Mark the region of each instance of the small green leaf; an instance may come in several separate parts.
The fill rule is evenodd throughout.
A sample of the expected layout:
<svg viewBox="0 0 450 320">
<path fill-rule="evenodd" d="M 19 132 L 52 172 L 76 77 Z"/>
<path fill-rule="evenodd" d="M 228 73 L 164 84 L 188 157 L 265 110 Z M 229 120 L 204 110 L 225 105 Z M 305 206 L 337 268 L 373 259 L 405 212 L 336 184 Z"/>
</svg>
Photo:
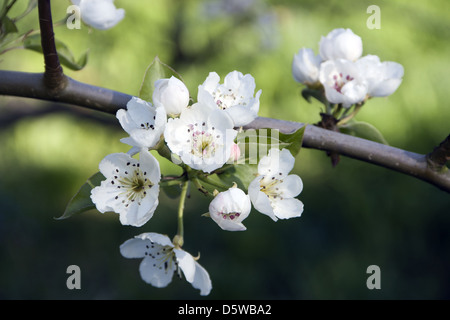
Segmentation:
<svg viewBox="0 0 450 320">
<path fill-rule="evenodd" d="M 6 16 L 4 16 L 0 21 L 0 37 L 2 38 L 6 36 L 7 34 L 12 33 L 17 33 L 18 31 L 18 29 L 16 25 L 13 20 Z"/>
<path fill-rule="evenodd" d="M 87 63 L 88 59 L 88 51 L 82 54 L 80 58 L 76 60 L 69 48 L 62 42 L 56 39 L 55 40 L 55 44 L 59 59 L 61 64 L 72 70 L 78 71 L 84 68 Z M 27 49 L 41 53 L 42 53 L 41 40 L 40 34 L 35 34 L 37 35 L 32 35 L 25 38 L 24 42 L 24 47 Z"/>
<path fill-rule="evenodd" d="M 159 58 L 156 56 L 151 64 L 147 68 L 145 72 L 144 79 L 141 85 L 138 96 L 142 99 L 146 101 L 152 101 L 152 97 L 154 90 L 154 85 L 157 80 L 165 78 L 170 78 L 171 76 L 175 76 L 182 80 L 181 76 L 173 69 L 165 63 L 161 62 Z"/>
<path fill-rule="evenodd" d="M 353 120 L 353 121 L 339 127 L 340 132 L 358 137 L 369 140 L 388 145 L 388 143 L 381 133 L 377 128 L 370 124 L 366 122 L 357 121 Z"/>
<path fill-rule="evenodd" d="M 239 146 L 244 163 L 249 164 L 255 164 L 259 163 L 260 158 L 266 155 L 271 148 L 288 149 L 294 157 L 298 154 L 301 148 L 306 125 L 305 125 L 293 133 L 289 134 L 285 134 L 276 129 L 249 129 L 237 134 L 237 142 Z"/>
<path fill-rule="evenodd" d="M 175 199 L 179 197 L 181 192 L 181 185 L 173 185 L 167 186 L 161 185 L 161 188 L 168 198 L 173 199 Z"/>
<path fill-rule="evenodd" d="M 91 193 L 91 190 L 95 187 L 100 185 L 101 181 L 105 180 L 105 177 L 99 172 L 98 172 L 92 176 L 84 183 L 75 196 L 71 199 L 66 208 L 65 211 L 61 217 L 54 219 L 59 220 L 68 218 L 75 214 L 81 213 L 96 208 L 92 201 L 90 197 Z"/>
<path fill-rule="evenodd" d="M 247 192 L 249 184 L 256 178 L 257 174 L 257 165 L 243 164 L 234 165 L 229 167 L 222 172 L 216 175 L 224 185 L 228 185 L 230 188 L 235 182 L 238 188 L 242 189 L 245 192 Z M 226 191 L 224 190 L 217 190 L 220 191 Z"/>
<path fill-rule="evenodd" d="M 322 89 L 316 89 L 306 88 L 301 91 L 302 96 L 307 102 L 311 103 L 311 98 L 314 98 L 320 102 L 325 105 L 327 105 L 328 102 L 326 98 Z"/>
</svg>

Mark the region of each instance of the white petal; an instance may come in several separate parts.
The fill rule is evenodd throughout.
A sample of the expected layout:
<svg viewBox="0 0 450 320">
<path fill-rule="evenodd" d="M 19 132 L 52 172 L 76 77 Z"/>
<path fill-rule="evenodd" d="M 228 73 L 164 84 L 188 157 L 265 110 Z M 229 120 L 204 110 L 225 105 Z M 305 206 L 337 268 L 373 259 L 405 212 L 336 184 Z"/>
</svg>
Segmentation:
<svg viewBox="0 0 450 320">
<path fill-rule="evenodd" d="M 296 217 L 300 217 L 303 211 L 303 203 L 297 199 L 293 198 L 286 198 L 288 199 L 277 200 L 273 201 L 273 209 L 276 216 L 281 219 L 286 219 Z"/>
<path fill-rule="evenodd" d="M 99 167 L 100 172 L 104 175 L 107 179 L 115 175 L 116 175 L 116 169 L 125 171 L 127 166 L 125 165 L 129 162 L 137 163 L 137 161 L 129 156 L 128 154 L 124 153 L 114 153 L 109 155 L 108 155 L 100 162 Z"/>
<path fill-rule="evenodd" d="M 284 198 L 292 198 L 298 196 L 301 192 L 303 188 L 303 183 L 301 179 L 298 175 L 292 174 L 284 178 L 282 182 L 278 184 L 278 187 L 280 192 Z"/>
<path fill-rule="evenodd" d="M 92 201 L 95 205 L 97 210 L 102 213 L 109 212 L 115 212 L 116 203 L 115 198 L 118 193 L 116 187 L 108 187 L 108 181 L 102 181 L 100 186 L 98 186 L 91 190 L 91 193 L 90 197 Z"/>
<path fill-rule="evenodd" d="M 215 90 L 218 85 L 220 80 L 220 76 L 215 72 L 210 72 L 208 76 L 202 85 L 198 86 L 201 87 L 205 90 L 211 93 Z"/>
<path fill-rule="evenodd" d="M 209 294 L 212 288 L 212 284 L 208 273 L 199 263 L 195 261 L 195 275 L 192 284 L 193 287 L 200 290 L 200 295 L 205 296 Z"/>
<path fill-rule="evenodd" d="M 191 283 L 194 281 L 195 271 L 195 262 L 194 258 L 190 254 L 183 250 L 179 249 L 174 249 L 174 252 L 179 266 L 185 276 L 187 281 Z"/>
<path fill-rule="evenodd" d="M 233 121 L 234 123 L 234 127 L 239 127 L 244 126 L 250 123 L 257 117 L 257 113 L 254 112 L 246 106 L 238 105 L 237 105 L 230 108 L 223 110 L 223 112 L 227 113 Z"/>
<path fill-rule="evenodd" d="M 258 174 L 266 176 L 276 176 L 277 179 L 281 179 L 287 176 L 289 172 L 293 169 L 295 163 L 295 159 L 292 155 L 289 150 L 285 149 L 280 150 L 276 148 L 272 148 L 269 152 L 267 156 L 263 157 L 260 161 L 258 165 Z"/>
<path fill-rule="evenodd" d="M 149 240 L 152 242 L 154 242 L 164 247 L 165 246 L 173 247 L 173 245 L 170 239 L 170 238 L 165 235 L 160 234 L 151 232 L 147 233 L 143 233 L 139 235 L 138 235 L 134 237 L 137 238 L 144 240 L 148 239 Z"/>
<path fill-rule="evenodd" d="M 139 160 L 141 173 L 142 171 L 145 177 L 146 175 L 150 181 L 156 186 L 159 182 L 161 178 L 160 166 L 158 161 L 157 160 L 149 151 L 145 149 L 141 149 L 140 154 L 140 158 Z"/>
<path fill-rule="evenodd" d="M 147 249 L 146 246 L 151 241 L 145 241 L 141 239 L 137 238 L 133 238 L 124 242 L 120 247 L 120 252 L 124 258 L 141 258 L 145 257 L 145 253 Z"/>
<path fill-rule="evenodd" d="M 142 279 L 146 282 L 154 286 L 159 288 L 166 287 L 171 281 L 176 267 L 174 263 L 167 262 L 167 268 L 164 267 L 164 263 L 159 263 L 153 259 L 149 257 L 145 257 L 142 261 L 139 267 L 140 274 Z"/>
<path fill-rule="evenodd" d="M 267 195 L 260 191 L 260 181 L 263 176 L 259 176 L 252 181 L 249 185 L 248 189 L 248 193 L 252 203 L 255 209 L 261 213 L 268 215 L 272 220 L 277 221 L 277 217 L 275 215 L 269 199 Z"/>
</svg>

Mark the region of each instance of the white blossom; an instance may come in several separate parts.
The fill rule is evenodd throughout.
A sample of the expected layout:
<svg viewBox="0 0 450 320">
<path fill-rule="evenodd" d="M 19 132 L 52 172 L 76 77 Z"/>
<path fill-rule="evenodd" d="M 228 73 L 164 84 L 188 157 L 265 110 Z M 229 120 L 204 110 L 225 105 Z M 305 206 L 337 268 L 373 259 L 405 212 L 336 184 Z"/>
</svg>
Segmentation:
<svg viewBox="0 0 450 320">
<path fill-rule="evenodd" d="M 72 4 L 79 6 L 81 15 L 83 22 L 92 27 L 96 29 L 103 30 L 109 29 L 113 27 L 117 24 L 124 18 L 125 14 L 125 9 L 117 9 L 114 4 L 114 0 L 72 0 Z"/>
<path fill-rule="evenodd" d="M 220 78 L 218 74 L 214 72 L 210 72 L 204 83 L 198 87 L 198 102 L 204 102 L 208 104 L 212 104 L 229 115 L 233 121 L 235 127 L 243 126 L 253 121 L 257 116 L 259 111 L 261 90 L 255 93 L 256 86 L 254 78 L 249 74 L 244 75 L 240 72 L 236 71 L 231 71 L 224 79 L 224 83 L 220 84 Z"/>
<path fill-rule="evenodd" d="M 123 153 L 116 153 L 108 155 L 100 162 L 99 167 L 100 171 L 106 179 L 98 186 L 91 190 L 91 198 L 97 209 L 100 213 L 113 212 L 120 214 L 120 222 L 124 225 L 129 225 L 139 227 L 146 223 L 153 215 L 155 210 L 158 205 L 159 187 L 159 182 L 161 178 L 159 163 L 151 153 L 145 149 L 141 149 L 139 160 L 132 158 L 129 154 Z"/>
<path fill-rule="evenodd" d="M 303 203 L 294 197 L 299 195 L 304 187 L 301 178 L 297 175 L 288 173 L 294 168 L 295 159 L 287 149 L 280 150 L 272 147 L 267 156 L 263 157 L 258 164 L 258 175 L 250 184 L 248 188 L 248 192 L 252 203 L 256 210 L 267 215 L 275 221 L 279 219 L 286 219 L 296 217 L 300 217 L 303 211 Z"/>
<path fill-rule="evenodd" d="M 120 247 L 121 254 L 126 258 L 143 258 L 139 268 L 141 278 L 147 283 L 159 288 L 166 287 L 172 280 L 175 270 L 181 279 L 181 270 L 186 279 L 194 288 L 199 289 L 201 295 L 208 295 L 212 288 L 210 277 L 206 270 L 195 260 L 193 256 L 180 248 L 176 247 L 167 236 L 155 233 L 144 233 L 124 242 Z"/>
<path fill-rule="evenodd" d="M 294 56 L 292 66 L 292 73 L 295 80 L 300 83 L 304 84 L 308 86 L 313 86 L 319 82 L 319 72 L 320 66 L 322 59 L 319 55 L 315 55 L 312 49 L 308 48 L 302 48 Z"/>
<path fill-rule="evenodd" d="M 319 79 L 324 87 L 327 100 L 332 103 L 341 104 L 345 107 L 349 107 L 353 104 L 361 102 L 366 98 L 368 88 L 367 83 L 361 75 L 359 70 L 355 63 L 351 61 L 342 59 L 332 60 L 323 62 L 320 69 Z"/>
<path fill-rule="evenodd" d="M 362 40 L 359 36 L 355 35 L 351 29 L 347 29 L 339 28 L 331 31 L 328 35 L 324 37 L 322 35 L 319 45 L 319 49 L 320 55 L 323 60 L 329 60 L 344 59 L 354 61 L 361 57 L 363 49 Z"/>
<path fill-rule="evenodd" d="M 226 191 L 218 193 L 209 205 L 209 212 L 210 216 L 223 230 L 234 231 L 242 231 L 247 229 L 242 223 L 243 220 L 248 217 L 251 210 L 251 202 L 249 196 L 245 194 L 242 190 L 236 187 L 232 187 Z"/>
<path fill-rule="evenodd" d="M 170 118 L 167 123 L 164 135 L 167 144 L 171 151 L 180 157 L 182 162 L 194 169 L 203 171 L 209 173 L 221 167 L 227 162 L 230 157 L 232 150 L 233 141 L 237 135 L 237 131 L 233 129 L 233 123 L 228 115 L 205 103 L 199 102 L 182 112 L 179 118 Z"/>
<path fill-rule="evenodd" d="M 165 108 L 167 115 L 172 117 L 176 117 L 180 115 L 182 111 L 188 107 L 190 97 L 189 96 L 189 92 L 185 84 L 180 80 L 173 76 L 168 79 L 160 79 L 155 82 L 155 89 L 152 96 L 153 104 L 157 106 L 161 105 Z"/>
<path fill-rule="evenodd" d="M 122 139 L 120 141 L 136 148 L 152 148 L 159 142 L 164 131 L 167 119 L 167 115 L 163 106 L 156 107 L 150 103 L 134 96 L 127 104 L 127 110 L 121 109 L 117 111 L 116 116 L 122 127 L 130 136 Z"/>
<path fill-rule="evenodd" d="M 371 97 L 383 97 L 388 96 L 395 92 L 400 85 L 404 74 L 403 66 L 395 62 L 387 61 L 382 63 L 377 55 L 367 55 L 357 60 L 355 63 L 360 72 L 364 77 L 367 82 L 368 88 L 368 95 Z"/>
</svg>

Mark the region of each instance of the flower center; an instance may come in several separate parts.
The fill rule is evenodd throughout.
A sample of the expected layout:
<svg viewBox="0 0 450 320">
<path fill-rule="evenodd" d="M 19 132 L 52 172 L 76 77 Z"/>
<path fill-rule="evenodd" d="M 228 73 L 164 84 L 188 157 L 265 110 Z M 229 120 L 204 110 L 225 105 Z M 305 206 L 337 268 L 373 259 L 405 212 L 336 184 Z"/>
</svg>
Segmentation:
<svg viewBox="0 0 450 320">
<path fill-rule="evenodd" d="M 228 89 L 220 88 L 220 87 L 214 91 L 212 95 L 213 95 L 215 102 L 216 100 L 216 105 L 223 110 L 235 105 L 240 104 L 246 105 L 245 101 L 241 103 L 241 101 L 245 98 L 242 96 L 237 97 L 235 93 L 234 93 L 232 89 Z"/>
<path fill-rule="evenodd" d="M 191 144 L 191 154 L 201 158 L 208 158 L 214 155 L 217 145 L 217 139 L 220 139 L 220 134 L 217 134 L 214 127 L 208 129 L 204 121 L 200 127 L 197 123 L 189 126 L 188 133 L 192 136 L 186 141 Z"/>
<path fill-rule="evenodd" d="M 349 75 L 345 75 L 345 76 L 341 73 L 333 75 L 333 79 L 334 83 L 333 84 L 333 88 L 340 93 L 342 93 L 341 91 L 343 86 L 347 83 L 355 79 L 353 77 Z"/>
<path fill-rule="evenodd" d="M 144 253 L 145 256 L 151 258 L 153 261 L 153 267 L 163 271 L 163 268 L 166 274 L 170 270 L 175 266 L 175 268 L 178 272 L 178 275 L 181 279 L 181 273 L 175 255 L 173 251 L 173 247 L 167 246 L 163 246 L 156 244 L 151 240 L 150 244 L 146 245 L 146 249 Z"/>
<path fill-rule="evenodd" d="M 279 184 L 283 182 L 283 180 L 280 180 L 275 177 L 277 176 L 264 176 L 264 177 L 260 182 L 260 190 L 268 196 L 270 200 L 279 199 L 283 199 L 282 194 L 282 193 L 279 188 Z M 280 177 L 283 173 L 279 173 Z"/>
<path fill-rule="evenodd" d="M 220 214 L 224 220 L 234 220 L 234 219 L 239 217 L 240 215 L 240 213 L 238 212 L 232 212 L 228 213 L 222 212 L 218 212 L 219 216 Z"/>
<path fill-rule="evenodd" d="M 119 200 L 127 207 L 132 203 L 136 201 L 140 206 L 142 200 L 144 199 L 147 194 L 147 191 L 155 185 L 147 177 L 147 171 L 142 172 L 139 167 L 139 163 L 134 163 L 128 162 L 126 166 L 130 168 L 122 173 L 117 167 L 115 171 L 118 174 L 113 177 L 113 180 L 111 180 L 111 184 L 115 185 L 119 189 L 121 189 L 121 193 L 114 198 L 117 200 Z"/>
</svg>

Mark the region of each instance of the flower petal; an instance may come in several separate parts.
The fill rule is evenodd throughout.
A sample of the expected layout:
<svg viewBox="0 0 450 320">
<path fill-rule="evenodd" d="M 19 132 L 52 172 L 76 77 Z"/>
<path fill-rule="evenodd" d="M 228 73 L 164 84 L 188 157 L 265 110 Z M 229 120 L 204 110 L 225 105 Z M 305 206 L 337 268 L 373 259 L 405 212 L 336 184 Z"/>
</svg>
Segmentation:
<svg viewBox="0 0 450 320">
<path fill-rule="evenodd" d="M 193 287 L 200 290 L 200 295 L 205 296 L 209 294 L 212 288 L 212 284 L 208 273 L 199 263 L 195 261 L 195 275 L 192 284 Z"/>
<path fill-rule="evenodd" d="M 300 217 L 303 211 L 303 204 L 300 200 L 293 198 L 285 198 L 287 199 L 278 200 L 274 200 L 273 209 L 276 216 L 281 219 L 286 219 L 296 217 Z"/>
<path fill-rule="evenodd" d="M 144 281 L 154 286 L 159 288 L 166 287 L 171 281 L 176 267 L 174 263 L 164 262 L 159 263 L 155 261 L 149 257 L 145 257 L 140 264 L 139 269 L 141 277 Z"/>
<path fill-rule="evenodd" d="M 303 188 L 303 184 L 302 180 L 298 175 L 292 174 L 290 175 L 289 175 L 285 178 L 278 185 L 278 187 L 280 192 L 284 198 L 292 198 L 298 196 L 301 192 Z"/>
<path fill-rule="evenodd" d="M 190 254 L 183 250 L 179 249 L 174 249 L 174 251 L 178 265 L 183 272 L 185 276 L 187 281 L 191 283 L 194 281 L 195 271 L 195 262 L 194 258 Z"/>
<path fill-rule="evenodd" d="M 261 213 L 268 215 L 272 220 L 277 221 L 277 217 L 275 215 L 270 201 L 267 195 L 260 191 L 260 181 L 262 178 L 262 176 L 259 176 L 252 181 L 249 185 L 248 189 L 248 193 L 252 203 L 255 209 Z"/>
</svg>

